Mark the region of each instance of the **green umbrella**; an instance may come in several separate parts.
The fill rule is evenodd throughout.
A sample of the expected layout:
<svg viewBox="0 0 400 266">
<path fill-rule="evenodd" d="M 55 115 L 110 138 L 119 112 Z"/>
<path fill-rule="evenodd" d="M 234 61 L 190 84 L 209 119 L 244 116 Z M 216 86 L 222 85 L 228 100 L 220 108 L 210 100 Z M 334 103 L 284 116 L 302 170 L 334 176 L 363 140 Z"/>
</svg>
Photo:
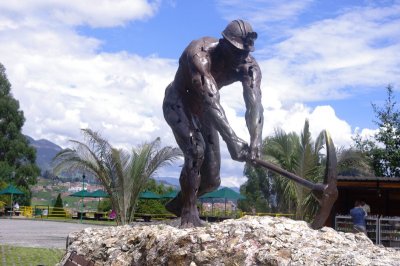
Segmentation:
<svg viewBox="0 0 400 266">
<path fill-rule="evenodd" d="M 244 196 L 229 188 L 225 188 L 227 187 L 220 189 L 219 190 L 207 193 L 201 196 L 200 199 L 215 198 L 220 198 L 237 200 L 240 199 L 245 199 L 245 196 Z"/>
<path fill-rule="evenodd" d="M 12 185 L 9 185 L 8 187 L 0 191 L 0 195 L 10 194 L 11 195 L 18 194 L 20 195 L 25 194 L 17 188 Z"/>
<path fill-rule="evenodd" d="M 91 197 L 95 198 L 99 198 L 98 207 L 100 204 L 100 199 L 103 198 L 108 198 L 111 196 L 108 193 L 103 190 L 99 189 L 95 191 L 94 190 L 91 194 Z"/>
<path fill-rule="evenodd" d="M 229 188 L 225 188 L 227 187 L 220 189 L 219 190 L 207 193 L 201 196 L 200 199 L 208 199 L 223 198 L 225 201 L 225 215 L 226 213 L 226 207 L 227 199 L 235 200 L 244 199 L 246 197 Z"/>
<path fill-rule="evenodd" d="M 171 192 L 161 195 L 161 198 L 175 198 L 177 196 L 178 192 L 179 191 L 171 191 Z"/>
<path fill-rule="evenodd" d="M 153 192 L 149 191 L 144 191 L 139 194 L 139 199 L 160 199 L 161 197 Z"/>
<path fill-rule="evenodd" d="M 97 190 L 91 193 L 91 197 L 96 198 L 108 198 L 111 196 L 108 193 L 103 190 L 99 189 L 100 190 Z"/>
<path fill-rule="evenodd" d="M 88 197 L 86 198 L 92 197 L 92 193 L 86 190 L 83 190 L 79 191 L 69 195 L 69 196 L 74 197 L 79 197 L 83 198 Z"/>
<path fill-rule="evenodd" d="M 84 203 L 83 198 L 90 198 L 92 197 L 92 193 L 86 190 L 81 190 L 79 191 L 74 193 L 69 195 L 69 196 L 74 197 L 80 197 L 81 199 L 82 205 L 81 210 L 82 214 L 80 214 L 81 216 L 80 215 L 81 219 L 81 223 L 82 222 L 83 214 L 84 216 L 83 212 L 84 213 L 83 209 L 84 207 Z M 79 213 L 78 216 L 79 218 Z"/>
<path fill-rule="evenodd" d="M 17 188 L 10 184 L 8 187 L 0 191 L 0 195 L 10 195 L 11 198 L 10 203 L 10 207 L 12 211 L 13 194 L 14 195 L 23 195 L 24 193 Z M 12 215 L 12 212 L 9 214 Z"/>
</svg>

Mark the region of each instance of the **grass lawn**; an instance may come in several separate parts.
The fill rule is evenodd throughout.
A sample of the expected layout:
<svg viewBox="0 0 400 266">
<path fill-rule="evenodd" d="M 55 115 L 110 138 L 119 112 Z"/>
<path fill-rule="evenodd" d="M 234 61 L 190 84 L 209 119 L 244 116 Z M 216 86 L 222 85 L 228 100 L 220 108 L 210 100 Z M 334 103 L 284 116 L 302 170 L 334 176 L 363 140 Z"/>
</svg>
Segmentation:
<svg viewBox="0 0 400 266">
<path fill-rule="evenodd" d="M 0 245 L 0 265 L 35 265 L 54 265 L 60 261 L 65 252 L 63 249 L 34 248 L 26 247 L 20 247 L 5 245 Z"/>
</svg>

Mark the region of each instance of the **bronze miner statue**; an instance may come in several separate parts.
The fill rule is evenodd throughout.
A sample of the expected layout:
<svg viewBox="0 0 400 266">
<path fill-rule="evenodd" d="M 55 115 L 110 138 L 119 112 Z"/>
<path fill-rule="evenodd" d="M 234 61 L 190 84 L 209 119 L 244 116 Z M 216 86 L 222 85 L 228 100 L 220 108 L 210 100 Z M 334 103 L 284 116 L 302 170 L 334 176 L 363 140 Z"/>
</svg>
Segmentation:
<svg viewBox="0 0 400 266">
<path fill-rule="evenodd" d="M 249 53 L 254 51 L 254 42 L 257 38 L 257 34 L 248 22 L 238 19 L 229 23 L 222 33 L 223 37 L 219 40 L 211 37 L 205 37 L 192 41 L 183 52 L 179 60 L 179 66 L 173 82 L 166 88 L 163 106 L 164 117 L 174 133 L 175 138 L 184 155 L 184 163 L 180 177 L 181 192 L 165 206 L 168 210 L 181 218 L 181 227 L 187 227 L 198 226 L 202 225 L 196 205 L 198 197 L 208 192 L 213 191 L 220 186 L 220 167 L 221 161 L 218 133 L 226 143 L 230 154 L 233 160 L 250 163 L 272 169 L 259 159 L 261 150 L 263 121 L 263 107 L 261 103 L 261 92 L 260 88 L 261 72 L 255 58 Z M 243 88 L 243 95 L 246 107 L 245 119 L 250 136 L 250 144 L 237 136 L 229 124 L 220 102 L 219 90 L 223 87 L 240 80 Z M 326 191 L 327 185 L 316 185 L 318 193 Z"/>
</svg>

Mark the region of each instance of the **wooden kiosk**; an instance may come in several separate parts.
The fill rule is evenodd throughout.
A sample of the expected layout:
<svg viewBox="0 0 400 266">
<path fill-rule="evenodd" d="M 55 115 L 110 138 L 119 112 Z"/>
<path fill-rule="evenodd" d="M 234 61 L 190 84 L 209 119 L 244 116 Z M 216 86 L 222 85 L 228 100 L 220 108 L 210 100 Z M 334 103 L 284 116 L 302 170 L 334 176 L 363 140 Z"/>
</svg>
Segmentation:
<svg viewBox="0 0 400 266">
<path fill-rule="evenodd" d="M 370 206 L 371 212 L 366 219 L 367 236 L 376 244 L 381 244 L 388 247 L 392 247 L 396 249 L 400 249 L 400 178 L 396 177 L 392 178 L 386 177 L 366 177 L 344 176 L 338 176 L 338 180 L 337 184 L 339 195 L 337 200 L 332 209 L 330 222 L 336 230 L 340 231 L 349 232 L 353 232 L 353 224 L 349 212 L 354 206 L 355 200 L 363 200 Z"/>
<path fill-rule="evenodd" d="M 391 216 L 400 216 L 400 177 L 373 177 L 339 176 L 337 184 L 339 195 L 337 200 L 333 208 L 333 212 L 336 214 L 349 214 L 350 209 L 353 208 L 356 200 L 363 200 L 370 206 L 372 215 Z"/>
</svg>

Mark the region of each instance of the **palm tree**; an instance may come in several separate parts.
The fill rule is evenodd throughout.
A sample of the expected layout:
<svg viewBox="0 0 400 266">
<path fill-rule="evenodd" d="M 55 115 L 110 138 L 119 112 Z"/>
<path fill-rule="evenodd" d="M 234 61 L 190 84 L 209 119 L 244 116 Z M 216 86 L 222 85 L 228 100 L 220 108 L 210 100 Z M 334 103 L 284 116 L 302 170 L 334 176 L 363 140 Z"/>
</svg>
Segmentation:
<svg viewBox="0 0 400 266">
<path fill-rule="evenodd" d="M 311 138 L 311 134 L 309 130 L 309 122 L 306 120 L 300 136 L 295 133 L 286 133 L 282 130 L 276 130 L 274 136 L 267 138 L 264 142 L 264 153 L 266 159 L 297 175 L 312 181 L 317 182 L 322 180 L 322 173 L 321 158 L 322 156 L 320 152 L 323 147 L 323 135 L 320 135 L 314 143 Z M 296 219 L 302 219 L 306 217 L 312 217 L 317 209 L 318 204 L 311 196 L 310 190 L 286 178 L 281 177 L 276 179 L 276 187 L 278 199 L 282 207 L 290 212 L 295 207 Z"/>
<path fill-rule="evenodd" d="M 75 145 L 74 149 L 66 149 L 57 154 L 53 161 L 54 166 L 52 170 L 56 173 L 66 169 L 75 169 L 89 173 L 96 177 L 102 184 L 109 195 L 113 209 L 117 211 L 117 223 L 125 224 L 131 222 L 133 218 L 136 204 L 139 194 L 149 178 L 154 176 L 158 169 L 164 166 L 168 165 L 181 156 L 180 149 L 167 146 L 159 149 L 160 142 L 159 138 L 151 142 L 132 149 L 131 153 L 121 149 L 117 149 L 111 146 L 108 141 L 101 137 L 98 133 L 88 129 L 82 129 L 86 141 L 82 142 L 74 140 L 70 141 Z"/>
<path fill-rule="evenodd" d="M 276 164 L 288 171 L 293 172 L 297 164 L 297 154 L 298 136 L 293 133 L 287 133 L 280 129 L 276 129 L 274 136 L 265 138 L 263 145 L 263 153 L 266 160 Z M 291 182 L 285 178 L 275 178 L 275 186 L 277 198 L 278 209 L 292 213 L 292 210 L 295 206 L 294 202 L 296 201 L 295 183 Z M 268 171 L 268 174 L 274 177 L 278 175 Z"/>
</svg>

